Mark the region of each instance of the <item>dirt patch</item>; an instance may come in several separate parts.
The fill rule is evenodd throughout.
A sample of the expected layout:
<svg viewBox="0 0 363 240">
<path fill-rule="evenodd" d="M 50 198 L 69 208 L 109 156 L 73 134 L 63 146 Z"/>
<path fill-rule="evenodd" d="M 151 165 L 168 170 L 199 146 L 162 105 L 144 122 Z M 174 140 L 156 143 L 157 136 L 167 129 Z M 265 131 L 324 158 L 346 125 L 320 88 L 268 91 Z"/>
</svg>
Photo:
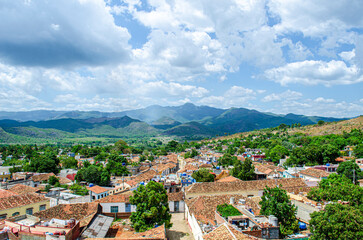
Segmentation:
<svg viewBox="0 0 363 240">
<path fill-rule="evenodd" d="M 184 213 L 172 213 L 172 216 L 171 221 L 173 224 L 173 226 L 169 229 L 167 231 L 167 238 L 170 240 L 193 240 L 194 238 L 192 233 L 189 227 L 187 222 L 184 218 Z"/>
</svg>

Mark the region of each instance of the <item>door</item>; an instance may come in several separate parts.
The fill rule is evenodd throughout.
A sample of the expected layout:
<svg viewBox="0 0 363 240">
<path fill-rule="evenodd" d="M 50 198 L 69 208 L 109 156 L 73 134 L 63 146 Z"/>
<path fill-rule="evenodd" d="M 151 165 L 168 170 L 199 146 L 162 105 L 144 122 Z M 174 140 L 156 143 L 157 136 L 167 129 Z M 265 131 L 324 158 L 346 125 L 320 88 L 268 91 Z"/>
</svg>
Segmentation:
<svg viewBox="0 0 363 240">
<path fill-rule="evenodd" d="M 179 201 L 175 201 L 174 204 L 174 212 L 179 212 Z"/>
</svg>

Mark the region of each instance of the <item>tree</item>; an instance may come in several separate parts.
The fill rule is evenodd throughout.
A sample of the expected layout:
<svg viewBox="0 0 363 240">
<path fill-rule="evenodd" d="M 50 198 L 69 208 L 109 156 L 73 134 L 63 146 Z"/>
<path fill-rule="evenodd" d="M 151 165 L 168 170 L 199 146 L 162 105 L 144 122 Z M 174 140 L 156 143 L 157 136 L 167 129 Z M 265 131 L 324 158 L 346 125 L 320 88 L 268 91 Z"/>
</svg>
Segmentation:
<svg viewBox="0 0 363 240">
<path fill-rule="evenodd" d="M 363 158 L 363 144 L 360 144 L 355 147 L 354 148 L 354 154 L 356 157 L 357 158 Z"/>
<path fill-rule="evenodd" d="M 68 168 L 76 169 L 78 165 L 78 161 L 73 157 L 65 157 L 67 158 L 63 158 L 61 161 L 62 165 L 62 167 L 67 169 Z"/>
<path fill-rule="evenodd" d="M 271 149 L 268 153 L 268 157 L 272 159 L 271 160 L 275 163 L 278 163 L 280 159 L 284 158 L 286 156 L 289 154 L 289 151 L 284 147 L 280 145 L 277 145 Z"/>
<path fill-rule="evenodd" d="M 54 176 L 50 176 L 48 179 L 48 183 L 51 185 L 56 185 L 54 184 L 59 183 L 59 179 L 58 178 Z"/>
<path fill-rule="evenodd" d="M 278 219 L 280 226 L 280 232 L 282 236 L 286 236 L 295 232 L 299 230 L 298 221 L 296 218 L 297 207 L 290 201 L 286 191 L 278 187 L 272 188 L 266 187 L 263 192 L 262 201 L 260 202 L 261 208 L 261 214 L 266 215 L 274 215 Z"/>
<path fill-rule="evenodd" d="M 218 165 L 219 165 L 227 167 L 232 165 L 237 161 L 237 157 L 235 156 L 230 155 L 232 154 L 226 153 L 222 157 L 218 159 Z"/>
<path fill-rule="evenodd" d="M 340 200 L 345 201 L 349 201 L 350 205 L 359 206 L 363 203 L 363 188 L 357 185 L 354 185 L 351 180 L 344 175 L 330 174 L 327 179 L 323 179 L 319 183 L 318 188 L 312 188 L 307 197 L 315 201 L 336 201 Z"/>
<path fill-rule="evenodd" d="M 192 178 L 193 178 L 198 182 L 214 182 L 214 175 L 210 173 L 210 171 L 208 169 L 202 168 L 192 174 Z"/>
<path fill-rule="evenodd" d="M 110 180 L 110 175 L 108 171 L 100 165 L 90 165 L 87 167 L 85 167 L 79 170 L 75 178 L 78 181 L 85 181 L 89 183 L 93 183 L 99 185 L 107 186 L 109 184 Z"/>
<path fill-rule="evenodd" d="M 231 171 L 231 175 L 244 181 L 247 181 L 256 179 L 255 169 L 250 158 L 246 158 L 245 161 L 241 162 L 242 161 L 236 161 L 234 165 L 234 167 Z"/>
<path fill-rule="evenodd" d="M 325 122 L 322 120 L 320 120 L 316 123 L 320 126 L 323 125 Z"/>
<path fill-rule="evenodd" d="M 151 181 L 146 186 L 140 185 L 134 192 L 133 196 L 130 197 L 130 203 L 136 206 L 136 212 L 132 212 L 130 219 L 134 228 L 137 232 L 142 232 L 153 228 L 157 225 L 165 224 L 166 229 L 172 226 L 171 220 L 171 216 L 168 203 L 168 197 L 165 189 L 162 184 Z"/>
<path fill-rule="evenodd" d="M 363 212 L 357 208 L 348 205 L 334 204 L 328 204 L 323 211 L 319 211 L 311 213 L 310 227 L 311 232 L 313 235 L 309 238 L 312 240 L 324 239 L 327 240 L 348 240 L 363 239 Z"/>
<path fill-rule="evenodd" d="M 353 161 L 348 161 L 340 163 L 337 169 L 337 173 L 341 175 L 344 175 L 350 179 L 353 183 L 357 183 L 357 179 L 359 179 L 363 177 L 362 174 L 362 172 L 358 165 L 352 160 Z"/>
</svg>

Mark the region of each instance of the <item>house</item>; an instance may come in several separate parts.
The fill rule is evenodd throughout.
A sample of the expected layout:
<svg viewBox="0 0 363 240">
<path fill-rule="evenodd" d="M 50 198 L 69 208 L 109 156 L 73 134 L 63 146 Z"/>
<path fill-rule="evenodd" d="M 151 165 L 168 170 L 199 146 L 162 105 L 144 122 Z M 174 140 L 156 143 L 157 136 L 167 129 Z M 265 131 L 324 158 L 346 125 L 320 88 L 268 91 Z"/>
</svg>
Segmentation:
<svg viewBox="0 0 363 240">
<path fill-rule="evenodd" d="M 245 196 L 262 196 L 263 190 L 266 186 L 271 187 L 281 186 L 281 188 L 288 191 L 293 191 L 300 188 L 302 189 L 307 187 L 306 183 L 300 178 L 286 178 L 284 179 L 258 180 L 252 181 L 246 181 L 224 182 L 210 182 L 196 183 L 192 185 L 185 188 L 186 199 L 193 197 L 205 195 L 214 195 L 237 194 L 242 194 Z"/>
<path fill-rule="evenodd" d="M 169 206 L 170 212 L 184 212 L 185 208 L 184 197 L 184 192 L 180 191 L 181 192 L 177 192 L 167 193 L 168 197 Z"/>
<path fill-rule="evenodd" d="M 27 193 L 34 193 L 39 192 L 39 189 L 25 185 L 21 184 L 17 184 L 13 186 L 9 189 L 13 192 L 17 193 L 19 195 Z"/>
<path fill-rule="evenodd" d="M 36 212 L 44 210 L 49 208 L 50 204 L 49 199 L 41 195 L 33 193 L 24 193 L 26 194 L 7 196 L 9 197 L 0 198 L 0 219 L 5 219 L 12 216 L 22 215 L 26 214 L 31 215 Z"/>
<path fill-rule="evenodd" d="M 43 174 L 37 174 L 32 176 L 31 179 L 31 187 L 37 187 L 41 184 L 46 181 L 48 181 L 49 177 L 51 176 L 55 176 L 55 174 L 53 173 L 47 173 Z"/>
<path fill-rule="evenodd" d="M 4 239 L 22 239 L 55 240 L 73 240 L 77 239 L 80 233 L 80 224 L 73 219 L 69 219 L 65 221 L 58 219 L 52 219 L 46 222 L 42 221 L 37 217 L 29 215 L 23 215 L 21 216 L 15 216 L 5 220 L 3 224 L 0 227 L 3 233 L 5 233 Z"/>
<path fill-rule="evenodd" d="M 109 195 L 108 191 L 110 190 L 103 187 L 96 185 L 93 186 L 90 186 L 86 188 L 89 190 L 90 197 L 90 201 L 94 201 L 95 200 L 100 199 Z"/>
<path fill-rule="evenodd" d="M 302 178 L 307 181 L 316 181 L 318 182 L 322 180 L 322 179 L 326 179 L 330 174 L 331 173 L 328 173 L 323 170 L 312 168 L 307 168 L 307 169 L 300 171 L 299 174 L 300 178 Z"/>
<path fill-rule="evenodd" d="M 131 191 L 127 191 L 127 192 L 119 194 L 115 194 L 107 196 L 101 199 L 96 200 L 95 202 L 99 203 L 102 208 L 102 213 L 103 215 L 115 217 L 120 218 L 127 218 L 132 214 L 130 213 L 136 211 L 136 206 L 130 204 L 129 200 L 130 196 L 132 196 L 133 193 Z"/>
<path fill-rule="evenodd" d="M 216 182 L 232 182 L 241 181 L 241 180 L 235 177 L 231 176 L 227 176 L 227 177 L 221 179 Z"/>
<path fill-rule="evenodd" d="M 54 207 L 52 207 L 46 210 L 35 213 L 34 216 L 39 217 L 43 221 L 49 221 L 54 218 L 59 219 L 66 220 L 71 219 L 75 219 L 80 222 L 80 228 L 82 229 L 89 225 L 92 220 L 97 214 L 101 213 L 102 207 L 97 203 L 94 202 L 90 203 L 84 203 L 64 204 L 60 204 Z"/>
</svg>

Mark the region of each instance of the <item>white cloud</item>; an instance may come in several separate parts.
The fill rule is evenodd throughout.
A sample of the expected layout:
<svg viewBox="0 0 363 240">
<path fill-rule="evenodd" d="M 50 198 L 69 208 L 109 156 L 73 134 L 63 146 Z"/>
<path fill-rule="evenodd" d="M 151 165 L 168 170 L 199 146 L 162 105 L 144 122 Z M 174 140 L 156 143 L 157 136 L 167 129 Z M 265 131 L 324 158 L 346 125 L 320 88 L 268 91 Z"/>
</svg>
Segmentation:
<svg viewBox="0 0 363 240">
<path fill-rule="evenodd" d="M 340 85 L 344 85 L 358 83 L 363 81 L 363 76 L 361 73 L 359 68 L 355 65 L 347 66 L 343 61 L 339 61 L 333 60 L 329 62 L 320 61 L 316 61 L 310 60 L 311 61 L 306 61 L 289 63 L 284 66 L 276 68 L 269 69 L 265 71 L 265 77 L 282 85 L 286 85 L 294 83 L 309 85 L 313 85 L 322 84 L 328 86 L 342 84 Z"/>
<path fill-rule="evenodd" d="M 283 100 L 284 102 L 285 100 L 290 101 L 300 99 L 303 95 L 302 93 L 294 91 L 288 90 L 287 91 L 277 94 L 278 93 L 273 93 L 269 95 L 267 95 L 260 101 L 264 102 L 281 101 Z"/>
<path fill-rule="evenodd" d="M 109 63 L 121 62 L 128 59 L 131 47 L 127 44 L 131 36 L 126 28 L 115 25 L 114 20 L 103 0 L 86 0 L 80 1 L 68 0 L 64 0 L 61 4 L 57 1 L 48 1 L 44 0 L 30 1 L 25 3 L 21 0 L 14 0 L 8 2 L 0 8 L 0 59 L 9 63 L 17 65 L 50 67 L 86 65 L 103 65 Z"/>
</svg>

